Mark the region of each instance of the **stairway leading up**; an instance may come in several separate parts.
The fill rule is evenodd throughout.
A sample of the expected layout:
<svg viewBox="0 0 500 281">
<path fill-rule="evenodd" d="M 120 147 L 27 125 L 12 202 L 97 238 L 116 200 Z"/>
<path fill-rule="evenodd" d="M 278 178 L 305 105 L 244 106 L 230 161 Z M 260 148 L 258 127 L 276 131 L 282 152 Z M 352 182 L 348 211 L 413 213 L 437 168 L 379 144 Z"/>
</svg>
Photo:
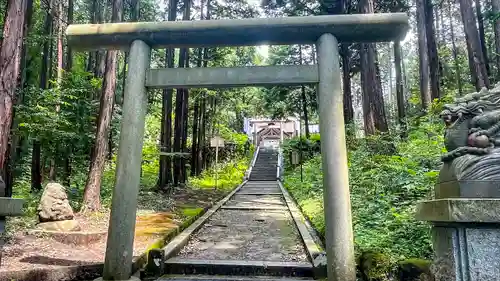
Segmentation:
<svg viewBox="0 0 500 281">
<path fill-rule="evenodd" d="M 252 181 L 277 181 L 277 174 L 278 152 L 276 149 L 268 148 L 260 148 L 257 157 L 256 161 L 252 169 L 249 180 Z"/>
</svg>

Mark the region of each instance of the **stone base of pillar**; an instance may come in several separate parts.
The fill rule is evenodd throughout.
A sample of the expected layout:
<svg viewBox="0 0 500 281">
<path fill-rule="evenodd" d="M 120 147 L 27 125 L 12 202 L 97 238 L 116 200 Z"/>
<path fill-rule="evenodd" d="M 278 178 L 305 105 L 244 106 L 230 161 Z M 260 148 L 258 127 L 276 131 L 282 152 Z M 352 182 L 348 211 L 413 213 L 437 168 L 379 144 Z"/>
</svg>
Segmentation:
<svg viewBox="0 0 500 281">
<path fill-rule="evenodd" d="M 142 280 L 137 277 L 132 276 L 132 277 L 129 278 L 131 279 L 123 280 L 112 280 L 115 281 L 140 281 Z M 105 280 L 101 277 L 93 280 L 96 281 L 107 281 Z"/>
<path fill-rule="evenodd" d="M 435 256 L 431 271 L 434 275 L 436 281 L 487 281 L 500 280 L 500 199 L 486 198 L 449 198 L 420 202 L 417 207 L 417 220 L 432 222 L 432 240 L 434 248 Z"/>
</svg>

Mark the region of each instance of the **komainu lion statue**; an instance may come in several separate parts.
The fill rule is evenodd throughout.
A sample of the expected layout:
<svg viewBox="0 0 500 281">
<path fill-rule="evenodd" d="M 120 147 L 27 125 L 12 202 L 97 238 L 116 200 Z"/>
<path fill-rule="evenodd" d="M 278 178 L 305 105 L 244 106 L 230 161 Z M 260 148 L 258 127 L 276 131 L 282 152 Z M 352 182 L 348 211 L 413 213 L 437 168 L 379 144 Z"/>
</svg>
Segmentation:
<svg viewBox="0 0 500 281">
<path fill-rule="evenodd" d="M 455 182 L 455 184 L 442 186 L 441 190 L 449 188 L 453 189 L 446 192 L 447 197 L 465 197 L 464 188 L 480 188 L 474 195 L 469 192 L 466 197 L 497 197 L 500 193 L 500 83 L 490 90 L 484 88 L 479 92 L 466 95 L 456 99 L 454 103 L 445 105 L 441 115 L 447 127 L 444 138 L 445 146 L 448 152 L 442 157 L 444 164 L 440 174 L 440 182 Z"/>
</svg>

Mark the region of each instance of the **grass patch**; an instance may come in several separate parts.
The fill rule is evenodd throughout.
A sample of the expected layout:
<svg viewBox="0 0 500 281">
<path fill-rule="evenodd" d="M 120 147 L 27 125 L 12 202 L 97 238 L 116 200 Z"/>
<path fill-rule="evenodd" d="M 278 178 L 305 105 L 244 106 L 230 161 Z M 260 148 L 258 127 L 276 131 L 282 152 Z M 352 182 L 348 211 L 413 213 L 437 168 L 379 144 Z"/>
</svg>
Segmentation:
<svg viewBox="0 0 500 281">
<path fill-rule="evenodd" d="M 205 209 L 201 208 L 184 208 L 182 211 L 183 215 L 187 217 L 195 217 L 199 215 Z"/>
</svg>

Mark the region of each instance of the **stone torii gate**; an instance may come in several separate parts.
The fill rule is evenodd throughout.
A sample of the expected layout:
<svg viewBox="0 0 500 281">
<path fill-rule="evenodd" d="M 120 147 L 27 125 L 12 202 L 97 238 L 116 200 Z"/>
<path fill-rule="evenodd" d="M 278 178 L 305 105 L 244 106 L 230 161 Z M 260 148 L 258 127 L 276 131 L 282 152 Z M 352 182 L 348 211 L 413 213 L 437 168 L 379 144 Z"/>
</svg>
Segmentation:
<svg viewBox="0 0 500 281">
<path fill-rule="evenodd" d="M 129 67 L 126 79 L 125 92 L 115 185 L 113 195 L 103 280 L 131 280 L 131 270 L 134 233 L 147 100 L 147 88 L 199 88 L 317 84 L 320 123 L 326 230 L 326 246 L 328 269 L 328 279 L 332 281 L 355 281 L 355 269 L 353 239 L 346 149 L 338 46 L 338 42 L 376 42 L 401 40 L 408 28 L 408 15 L 401 13 L 389 14 L 369 14 L 226 20 L 121 23 L 70 25 L 66 32 L 68 42 L 76 49 L 88 51 L 99 49 L 130 49 Z M 196 68 L 150 69 L 150 49 L 158 48 L 244 46 L 261 44 L 278 45 L 301 44 L 316 44 L 318 65 L 263 66 L 226 68 Z"/>
</svg>

